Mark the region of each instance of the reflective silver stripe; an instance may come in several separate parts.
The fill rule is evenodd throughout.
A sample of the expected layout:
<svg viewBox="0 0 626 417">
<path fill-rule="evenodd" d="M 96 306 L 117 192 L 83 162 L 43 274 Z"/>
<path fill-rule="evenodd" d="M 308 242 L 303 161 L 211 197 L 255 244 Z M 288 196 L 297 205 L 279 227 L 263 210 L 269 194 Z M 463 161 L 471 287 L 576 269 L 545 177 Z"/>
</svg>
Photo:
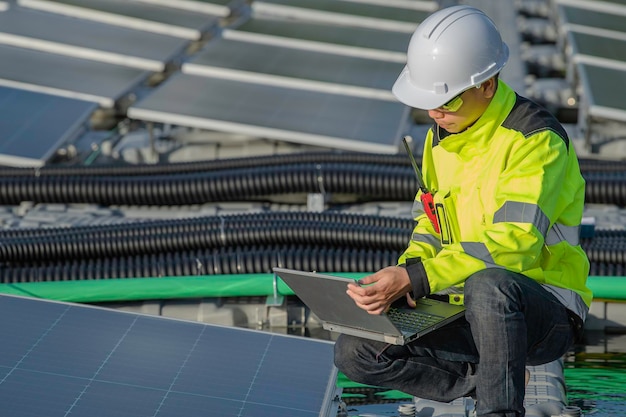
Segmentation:
<svg viewBox="0 0 626 417">
<path fill-rule="evenodd" d="M 580 225 L 576 226 L 566 226 L 562 224 L 554 224 L 546 236 L 545 241 L 547 245 L 554 245 L 564 241 L 568 242 L 570 245 L 575 246 L 579 245 Z"/>
<path fill-rule="evenodd" d="M 423 242 L 432 246 L 436 248 L 438 252 L 441 248 L 441 243 L 439 239 L 435 236 L 428 234 L 423 234 L 413 233 L 412 237 L 412 241 Z"/>
<path fill-rule="evenodd" d="M 415 200 L 412 207 L 412 214 L 413 218 L 416 218 L 421 215 L 425 213 L 424 207 L 422 202 L 420 201 L 422 200 Z"/>
<path fill-rule="evenodd" d="M 493 223 L 506 222 L 529 223 L 534 225 L 540 232 L 544 237 L 548 230 L 550 223 L 549 219 L 537 205 L 533 204 L 511 201 L 507 201 L 494 215 Z"/>
<path fill-rule="evenodd" d="M 459 294 L 463 294 L 464 292 L 464 287 L 462 286 L 452 286 L 437 292 L 434 294 L 440 295 Z"/>
<path fill-rule="evenodd" d="M 545 284 L 541 286 L 551 293 L 567 308 L 573 312 L 581 318 L 584 323 L 588 312 L 588 308 L 579 294 L 572 290 Z"/>
<path fill-rule="evenodd" d="M 485 244 L 477 242 L 461 242 L 464 252 L 473 257 L 483 261 L 488 267 L 492 267 L 503 268 L 495 263 L 491 254 L 487 248 Z"/>
</svg>

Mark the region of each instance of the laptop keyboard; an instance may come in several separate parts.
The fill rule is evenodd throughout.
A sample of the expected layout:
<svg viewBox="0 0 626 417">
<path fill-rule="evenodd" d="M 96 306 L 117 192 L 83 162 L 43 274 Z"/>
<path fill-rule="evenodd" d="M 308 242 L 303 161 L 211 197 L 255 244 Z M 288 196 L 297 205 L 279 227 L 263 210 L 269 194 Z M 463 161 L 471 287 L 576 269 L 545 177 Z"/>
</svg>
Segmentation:
<svg viewBox="0 0 626 417">
<path fill-rule="evenodd" d="M 405 331 L 420 331 L 431 326 L 442 320 L 442 316 L 434 315 L 422 312 L 418 312 L 411 310 L 396 309 L 392 308 L 386 313 L 389 317 L 400 330 Z"/>
</svg>

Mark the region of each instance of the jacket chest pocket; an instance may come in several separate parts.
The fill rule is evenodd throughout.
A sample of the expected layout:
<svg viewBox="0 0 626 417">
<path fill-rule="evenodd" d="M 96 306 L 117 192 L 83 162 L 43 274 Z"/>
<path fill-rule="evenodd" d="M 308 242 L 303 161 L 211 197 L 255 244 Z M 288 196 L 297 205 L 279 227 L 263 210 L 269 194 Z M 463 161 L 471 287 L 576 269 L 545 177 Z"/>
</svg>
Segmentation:
<svg viewBox="0 0 626 417">
<path fill-rule="evenodd" d="M 483 206 L 479 188 L 475 187 L 469 193 L 463 192 L 458 188 L 439 190 L 433 197 L 436 212 L 440 227 L 441 233 L 440 239 L 443 246 L 454 243 L 458 243 L 463 240 L 470 241 L 475 240 L 477 233 L 485 227 L 486 221 L 484 215 L 485 211 Z"/>
<path fill-rule="evenodd" d="M 433 197 L 434 206 L 437 219 L 440 229 L 440 240 L 443 245 L 448 245 L 454 243 L 459 242 L 461 236 L 459 226 L 457 209 L 456 194 L 448 190 L 439 190 Z"/>
</svg>

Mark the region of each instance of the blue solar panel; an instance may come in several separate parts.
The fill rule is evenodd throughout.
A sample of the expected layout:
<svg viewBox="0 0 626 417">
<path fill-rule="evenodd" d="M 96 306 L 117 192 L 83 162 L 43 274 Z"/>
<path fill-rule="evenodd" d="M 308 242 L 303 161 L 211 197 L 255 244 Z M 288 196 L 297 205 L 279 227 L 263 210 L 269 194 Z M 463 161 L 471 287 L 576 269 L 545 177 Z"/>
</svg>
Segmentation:
<svg viewBox="0 0 626 417">
<path fill-rule="evenodd" d="M 328 50 L 329 45 L 342 45 L 349 48 L 356 48 L 359 52 L 356 56 L 364 56 L 363 50 L 374 50 L 397 54 L 395 62 L 406 63 L 406 51 L 411 37 L 406 33 L 319 22 L 314 22 L 292 19 L 284 19 L 253 16 L 235 27 L 224 27 L 223 38 L 231 38 L 264 43 L 273 43 L 282 38 L 288 39 L 291 45 L 296 45 L 304 49 L 312 43 L 320 43 Z"/>
<path fill-rule="evenodd" d="M 273 416 L 308 417 L 326 415 L 333 406 L 336 371 L 332 363 L 332 343 L 322 341 L 249 330 L 223 327 L 77 305 L 0 295 L 0 334 L 4 335 L 0 349 L 0 400 L 3 415 L 14 417 L 68 416 L 77 417 L 140 417 Z"/>
<path fill-rule="evenodd" d="M 409 121 L 408 114 L 409 108 L 398 102 L 269 85 L 178 73 L 174 75 L 143 99 L 129 107 L 127 112 L 128 118 L 192 127 L 285 140 L 309 145 L 364 152 L 397 153 L 399 137 Z"/>
<path fill-rule="evenodd" d="M 17 0 L 18 4 L 23 7 L 61 14 L 87 20 L 94 20 L 108 24 L 126 27 L 188 39 L 199 39 L 203 33 L 209 33 L 218 27 L 219 23 L 218 17 L 192 11 L 179 9 L 175 7 L 166 7 L 145 2 L 121 0 Z"/>
<path fill-rule="evenodd" d="M 182 67 L 182 72 L 202 75 L 208 70 L 210 74 L 218 73 L 231 78 L 241 71 L 238 79 L 256 81 L 264 75 L 285 77 L 293 83 L 294 79 L 319 81 L 332 84 L 334 89 L 347 93 L 355 87 L 370 90 L 370 97 L 383 97 L 396 101 L 395 97 L 391 94 L 391 88 L 405 64 L 381 60 L 356 57 L 243 41 L 223 39 L 208 44 L 196 56 Z M 319 88 L 319 84 L 313 84 L 312 89 Z"/>
<path fill-rule="evenodd" d="M 73 139 L 87 126 L 91 115 L 98 107 L 95 103 L 63 97 L 0 86 L 0 112 L 3 116 L 0 126 L 0 164 L 16 166 L 42 166 L 51 158 L 63 142 Z"/>
</svg>

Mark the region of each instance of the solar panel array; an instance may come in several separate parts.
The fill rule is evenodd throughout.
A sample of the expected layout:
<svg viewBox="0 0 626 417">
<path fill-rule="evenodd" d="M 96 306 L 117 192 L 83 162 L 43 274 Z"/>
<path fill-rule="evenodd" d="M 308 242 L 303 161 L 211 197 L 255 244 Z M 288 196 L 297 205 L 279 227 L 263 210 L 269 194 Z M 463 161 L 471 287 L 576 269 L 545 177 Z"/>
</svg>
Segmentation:
<svg viewBox="0 0 626 417">
<path fill-rule="evenodd" d="M 161 0 L 15 0 L 0 7 L 0 56 L 4 63 L 0 70 L 0 86 L 57 97 L 94 103 L 108 114 L 136 119 L 141 122 L 162 124 L 175 123 L 183 127 L 205 129 L 309 145 L 361 151 L 397 153 L 400 134 L 409 129 L 408 108 L 396 102 L 389 89 L 402 68 L 410 34 L 423 18 L 438 7 L 436 2 L 427 0 L 391 3 L 379 2 L 257 0 L 251 4 L 242 0 L 182 0 L 175 2 Z M 169 105 L 162 92 L 180 89 L 175 96 L 188 89 L 192 89 L 211 97 L 207 103 L 217 108 L 196 109 L 192 100 L 180 105 Z M 252 35 L 241 25 L 257 21 L 267 29 L 267 16 L 255 9 L 270 5 L 280 16 L 270 18 L 272 35 Z M 20 159 L 23 150 L 6 150 L 1 159 L 10 165 L 42 165 L 46 158 Z M 245 100 L 263 111 L 252 115 L 238 105 Z M 68 130 L 78 124 L 53 120 L 55 130 Z M 285 17 L 284 8 L 298 10 L 297 18 Z M 279 86 L 270 96 L 271 112 L 267 113 L 267 90 Z M 41 155 L 54 154 L 53 143 L 49 146 Z M 315 110 L 323 100 L 327 110 Z M 24 113 L 20 120 L 27 122 L 29 115 Z M 206 43 L 206 48 L 198 52 L 197 47 Z M 262 43 L 270 37 L 275 41 Z"/>
<path fill-rule="evenodd" d="M 136 417 L 143 416 L 166 417 L 204 417 L 208 416 L 241 417 L 311 417 L 336 415 L 337 405 L 334 401 L 336 372 L 332 360 L 332 344 L 328 342 L 249 330 L 216 326 L 78 305 L 2 295 L 0 299 L 0 331 L 4 338 L 0 346 L 0 400 L 3 415 L 14 417 L 68 416 L 79 417 Z"/>
<path fill-rule="evenodd" d="M 154 73 L 166 71 L 185 51 L 192 40 L 198 39 L 215 29 L 219 23 L 218 16 L 159 5 L 121 0 L 79 0 L 73 1 L 19 0 L 0 3 L 0 57 L 3 63 L 0 69 L 1 101 L 12 118 L 0 127 L 4 140 L 0 149 L 0 162 L 7 165 L 26 166 L 40 166 L 47 163 L 62 142 L 72 140 L 90 128 L 91 115 L 101 107 L 105 113 L 124 112 L 124 102 L 131 100 L 137 89 L 149 82 Z M 240 1 L 216 0 L 216 7 L 223 9 Z M 211 6 L 210 1 L 201 1 L 204 8 Z"/>
<path fill-rule="evenodd" d="M 591 148 L 608 139 L 602 131 L 602 125 L 606 122 L 626 123 L 626 106 L 615 94 L 615 86 L 622 86 L 626 81 L 626 2 L 622 0 L 602 0 L 594 1 L 566 0 L 553 0 L 560 31 L 560 44 L 566 52 L 567 77 L 573 85 L 580 85 L 581 89 L 578 123 L 580 130 L 586 133 L 587 146 Z M 595 134 L 599 129 L 599 135 Z"/>
<path fill-rule="evenodd" d="M 97 106 L 92 102 L 54 96 L 40 93 L 10 88 L 0 87 L 0 113 L 4 116 L 0 126 L 0 164 L 8 164 L 17 163 L 30 166 L 41 166 L 52 156 L 55 149 L 66 140 L 72 139 L 77 132 L 86 128 L 90 116 Z M 24 120 L 25 113 L 29 115 L 28 119 Z"/>
<path fill-rule="evenodd" d="M 268 18 L 266 13 L 257 11 L 268 5 L 290 7 L 288 3 L 258 1 L 253 3 L 252 15 L 224 31 L 224 38 L 214 38 L 200 51 L 182 65 L 182 74 L 174 75 L 148 95 L 128 108 L 128 116 L 138 120 L 179 125 L 282 140 L 309 145 L 379 153 L 397 153 L 399 136 L 409 127 L 408 108 L 395 100 L 389 91 L 404 64 L 399 52 L 387 51 L 378 38 L 403 44 L 399 48 L 404 49 L 410 35 L 393 31 L 363 27 L 349 19 L 339 24 L 321 23 L 314 18 L 320 10 L 344 17 L 348 14 L 357 19 L 377 19 L 382 11 L 385 17 L 404 24 L 410 20 L 412 29 L 427 15 L 426 11 L 361 3 L 335 2 L 323 5 L 317 2 L 298 1 L 293 3 L 299 10 L 295 20 L 283 16 Z M 238 28 L 258 21 L 271 32 L 265 37 Z M 373 42 L 368 49 L 367 42 L 376 38 L 380 43 Z M 431 7 L 433 2 L 416 2 Z M 341 36 L 324 36 L 325 32 Z M 313 39 L 298 38 L 313 35 Z"/>
</svg>

